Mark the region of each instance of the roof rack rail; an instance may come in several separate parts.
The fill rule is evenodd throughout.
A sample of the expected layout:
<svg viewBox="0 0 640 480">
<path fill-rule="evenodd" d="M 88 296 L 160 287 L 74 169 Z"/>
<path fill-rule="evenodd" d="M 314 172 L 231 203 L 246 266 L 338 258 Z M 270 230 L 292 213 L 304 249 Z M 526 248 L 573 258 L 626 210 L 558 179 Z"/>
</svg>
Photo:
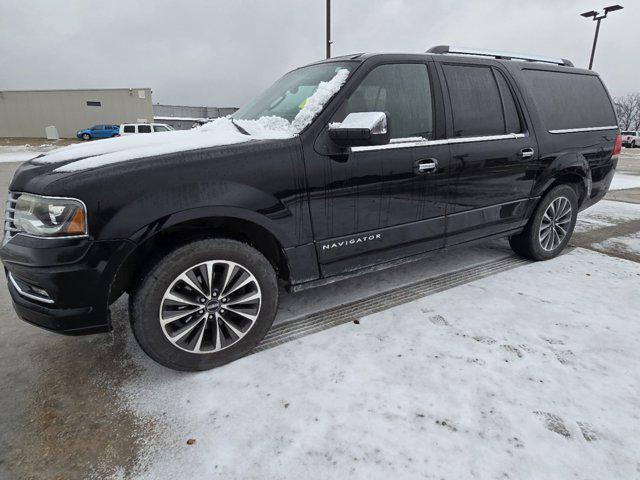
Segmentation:
<svg viewBox="0 0 640 480">
<path fill-rule="evenodd" d="M 494 51 L 474 48 L 460 47 L 445 45 L 438 45 L 427 50 L 427 53 L 440 54 L 452 54 L 471 55 L 492 57 L 498 59 L 510 60 L 514 59 L 535 62 L 540 62 L 561 65 L 571 67 L 575 65 L 569 60 L 560 58 L 516 53 L 510 52 Z"/>
</svg>

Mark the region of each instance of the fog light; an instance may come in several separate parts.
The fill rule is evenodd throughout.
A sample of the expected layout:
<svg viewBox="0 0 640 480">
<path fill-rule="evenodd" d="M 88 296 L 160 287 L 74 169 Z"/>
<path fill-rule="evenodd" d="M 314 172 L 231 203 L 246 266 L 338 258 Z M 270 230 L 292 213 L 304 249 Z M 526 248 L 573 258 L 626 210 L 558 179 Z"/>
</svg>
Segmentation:
<svg viewBox="0 0 640 480">
<path fill-rule="evenodd" d="M 15 277 L 9 272 L 8 277 L 13 286 L 17 290 L 18 294 L 26 298 L 46 303 L 55 303 L 46 290 L 42 288 L 29 283 Z"/>
</svg>

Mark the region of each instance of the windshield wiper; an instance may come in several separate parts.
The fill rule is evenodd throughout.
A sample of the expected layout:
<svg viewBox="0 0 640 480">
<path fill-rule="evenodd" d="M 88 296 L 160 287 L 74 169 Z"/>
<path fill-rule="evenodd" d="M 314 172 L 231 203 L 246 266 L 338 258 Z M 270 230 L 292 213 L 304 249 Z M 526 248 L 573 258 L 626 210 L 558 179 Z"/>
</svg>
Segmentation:
<svg viewBox="0 0 640 480">
<path fill-rule="evenodd" d="M 245 135 L 250 136 L 249 132 L 248 132 L 243 128 L 237 124 L 233 118 L 231 118 L 231 122 L 236 128 L 240 133 Z"/>
</svg>

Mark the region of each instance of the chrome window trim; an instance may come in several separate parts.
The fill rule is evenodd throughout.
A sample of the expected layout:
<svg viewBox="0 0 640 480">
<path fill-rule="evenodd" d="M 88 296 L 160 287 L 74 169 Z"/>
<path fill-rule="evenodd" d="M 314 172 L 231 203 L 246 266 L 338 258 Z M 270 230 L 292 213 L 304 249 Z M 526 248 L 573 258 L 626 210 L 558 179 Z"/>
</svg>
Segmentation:
<svg viewBox="0 0 640 480">
<path fill-rule="evenodd" d="M 565 129 L 561 129 L 547 130 L 552 134 L 557 134 L 574 133 L 585 132 L 598 131 L 618 129 L 618 125 L 612 125 L 614 126 L 592 127 L 577 128 Z"/>
<path fill-rule="evenodd" d="M 53 304 L 54 300 L 50 298 L 46 298 L 31 294 L 23 291 L 18 284 L 14 278 L 11 272 L 9 272 L 8 277 L 14 287 L 19 294 L 24 297 L 41 302 L 49 304 Z"/>
<path fill-rule="evenodd" d="M 49 196 L 27 192 L 19 192 L 9 191 L 9 196 L 13 195 L 16 202 L 20 195 L 24 194 L 41 197 L 42 198 L 49 199 L 70 200 L 80 202 L 84 208 L 85 216 L 85 234 L 79 234 L 60 236 L 43 236 L 31 234 L 21 231 L 15 231 L 14 233 L 5 243 L 18 236 L 22 236 L 32 238 L 48 240 L 61 240 L 68 239 L 89 238 L 88 225 L 88 213 L 86 205 L 81 199 L 72 197 Z M 15 214 L 15 207 L 14 212 Z"/>
<path fill-rule="evenodd" d="M 390 143 L 382 145 L 362 146 L 351 147 L 351 152 L 358 152 L 405 148 L 432 146 L 452 144 L 479 142 L 524 138 L 528 135 L 524 133 L 512 134 L 508 134 L 468 137 L 453 138 L 438 140 L 433 140 L 413 141 L 402 142 L 402 139 L 392 139 Z"/>
</svg>

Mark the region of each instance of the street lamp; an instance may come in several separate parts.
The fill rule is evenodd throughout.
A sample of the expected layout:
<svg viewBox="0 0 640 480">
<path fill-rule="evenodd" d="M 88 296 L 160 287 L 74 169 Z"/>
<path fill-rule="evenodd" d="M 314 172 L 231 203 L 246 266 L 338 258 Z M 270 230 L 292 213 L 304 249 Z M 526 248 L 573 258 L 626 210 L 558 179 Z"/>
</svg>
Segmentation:
<svg viewBox="0 0 640 480">
<path fill-rule="evenodd" d="M 326 0 L 326 57 L 327 59 L 331 57 L 331 43 L 332 45 L 331 36 L 331 0 Z"/>
<path fill-rule="evenodd" d="M 589 65 L 589 70 L 593 69 L 592 68 L 593 62 L 598 37 L 600 25 L 601 20 L 607 17 L 608 13 L 611 12 L 623 9 L 622 5 L 613 5 L 604 8 L 602 13 L 594 10 L 582 13 L 581 16 L 587 18 L 591 17 L 593 21 L 597 21 L 597 24 L 591 53 Z"/>
</svg>

